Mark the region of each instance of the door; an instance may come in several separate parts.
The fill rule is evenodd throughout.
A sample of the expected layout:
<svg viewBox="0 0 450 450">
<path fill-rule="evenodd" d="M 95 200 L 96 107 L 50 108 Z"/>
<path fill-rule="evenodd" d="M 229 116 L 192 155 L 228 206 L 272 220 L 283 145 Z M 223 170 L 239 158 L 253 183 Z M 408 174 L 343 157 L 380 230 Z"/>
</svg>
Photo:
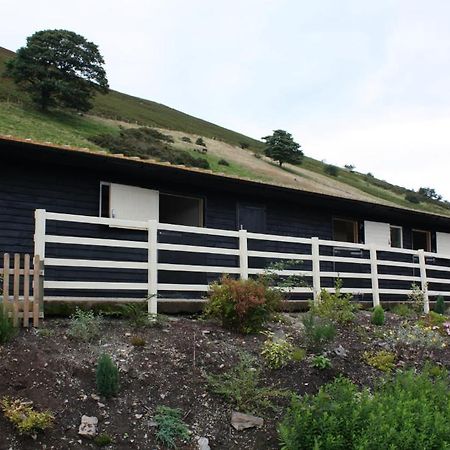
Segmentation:
<svg viewBox="0 0 450 450">
<path fill-rule="evenodd" d="M 245 204 L 238 204 L 238 229 L 244 229 L 251 232 L 260 233 L 266 233 L 266 211 L 265 207 L 261 206 Z"/>
<path fill-rule="evenodd" d="M 450 255 L 450 235 L 449 233 L 437 232 L 436 235 L 437 253 L 448 255 Z"/>
</svg>

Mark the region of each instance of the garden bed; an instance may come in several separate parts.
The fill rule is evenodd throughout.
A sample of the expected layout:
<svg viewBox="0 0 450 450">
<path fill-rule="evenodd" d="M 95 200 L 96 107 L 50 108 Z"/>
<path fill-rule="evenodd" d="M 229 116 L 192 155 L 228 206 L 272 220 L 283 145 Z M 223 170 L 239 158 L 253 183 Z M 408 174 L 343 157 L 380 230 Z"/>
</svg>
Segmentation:
<svg viewBox="0 0 450 450">
<path fill-rule="evenodd" d="M 324 348 L 332 367 L 323 369 L 312 367 L 310 351 L 302 361 L 291 361 L 284 367 L 277 370 L 268 368 L 260 355 L 262 343 L 267 339 L 264 334 L 242 335 L 224 330 L 218 324 L 195 317 L 171 316 L 159 327 L 134 328 L 124 319 L 104 319 L 99 337 L 88 343 L 76 340 L 67 335 L 70 319 L 46 319 L 40 329 L 24 329 L 10 342 L 0 347 L 0 398 L 7 397 L 31 400 L 36 410 L 50 410 L 55 416 L 54 426 L 33 438 L 19 435 L 15 428 L 0 414 L 0 449 L 78 449 L 97 448 L 93 441 L 79 436 L 78 429 L 82 415 L 98 417 L 98 431 L 112 437 L 113 443 L 107 448 L 122 449 L 143 449 L 164 448 L 156 438 L 155 414 L 158 406 L 181 408 L 183 419 L 192 434 L 188 442 L 179 442 L 177 448 L 196 449 L 198 437 L 207 437 L 212 449 L 279 449 L 277 426 L 290 402 L 289 393 L 273 400 L 275 409 L 254 410 L 254 414 L 264 419 L 264 427 L 237 431 L 230 426 L 231 413 L 237 408 L 209 389 L 207 374 L 220 374 L 237 365 L 244 351 L 252 355 L 262 364 L 260 386 L 285 390 L 299 394 L 314 393 L 323 385 L 341 374 L 359 385 L 371 387 L 385 373 L 368 365 L 363 352 L 387 349 L 395 353 L 395 369 L 420 368 L 428 361 L 450 369 L 450 351 L 447 345 L 427 348 L 417 344 L 392 345 L 389 334 L 406 323 L 410 326 L 418 320 L 387 313 L 384 326 L 371 325 L 369 312 L 359 311 L 353 324 L 338 326 L 336 338 Z M 110 399 L 97 398 L 95 372 L 98 356 L 107 352 L 120 368 L 120 389 L 118 395 Z M 294 346 L 303 346 L 301 314 L 283 314 L 280 321 L 269 328 L 279 336 L 291 336 Z M 137 334 L 146 344 L 137 347 L 131 342 Z"/>
</svg>

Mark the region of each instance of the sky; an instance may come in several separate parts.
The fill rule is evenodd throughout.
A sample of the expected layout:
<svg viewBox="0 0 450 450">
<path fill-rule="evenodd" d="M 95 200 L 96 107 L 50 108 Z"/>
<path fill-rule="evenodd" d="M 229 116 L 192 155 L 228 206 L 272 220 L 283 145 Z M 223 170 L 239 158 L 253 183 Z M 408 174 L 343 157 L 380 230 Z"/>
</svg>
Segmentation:
<svg viewBox="0 0 450 450">
<path fill-rule="evenodd" d="M 450 201 L 450 0 L 245 0 L 80 0 L 74 1 L 54 0 L 32 0 L 9 2 L 2 0 L 2 19 L 0 45 L 14 51 L 25 44 L 27 36 L 38 30 L 59 28 L 73 31 L 96 43 L 105 59 L 108 78 L 111 88 L 133 95 L 156 101 L 255 138 L 261 138 L 280 128 L 291 132 L 307 156 L 338 165 L 353 164 L 357 170 L 409 188 L 432 187 Z"/>
</svg>

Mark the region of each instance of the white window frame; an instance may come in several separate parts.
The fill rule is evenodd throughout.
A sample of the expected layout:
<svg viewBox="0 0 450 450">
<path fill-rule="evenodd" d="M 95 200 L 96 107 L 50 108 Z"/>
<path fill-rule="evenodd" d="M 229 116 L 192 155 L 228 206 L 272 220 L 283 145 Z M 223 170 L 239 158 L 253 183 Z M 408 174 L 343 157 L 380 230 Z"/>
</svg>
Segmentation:
<svg viewBox="0 0 450 450">
<path fill-rule="evenodd" d="M 394 225 L 390 225 L 390 231 L 392 228 L 399 229 L 400 231 L 400 247 L 396 247 L 392 247 L 391 237 L 392 236 L 389 237 L 390 245 L 392 248 L 405 248 L 403 246 L 403 228 L 402 226 Z"/>
</svg>

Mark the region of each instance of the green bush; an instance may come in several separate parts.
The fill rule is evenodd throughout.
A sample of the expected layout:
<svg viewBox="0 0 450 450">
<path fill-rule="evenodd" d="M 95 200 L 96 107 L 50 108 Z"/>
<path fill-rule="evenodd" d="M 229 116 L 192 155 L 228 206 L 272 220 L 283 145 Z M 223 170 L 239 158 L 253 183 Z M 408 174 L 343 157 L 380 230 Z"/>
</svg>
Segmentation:
<svg viewBox="0 0 450 450">
<path fill-rule="evenodd" d="M 32 402 L 29 402 L 18 399 L 15 400 L 5 397 L 0 402 L 0 408 L 5 416 L 18 430 L 20 434 L 34 435 L 39 431 L 43 431 L 53 425 L 54 417 L 52 413 L 48 411 L 40 412 L 34 410 L 32 406 Z"/>
<path fill-rule="evenodd" d="M 372 367 L 373 367 L 384 372 L 388 372 L 392 371 L 395 367 L 395 361 L 396 357 L 395 354 L 386 350 L 382 350 L 375 352 L 363 352 L 363 358 L 366 363 Z"/>
<path fill-rule="evenodd" d="M 230 164 L 227 160 L 223 159 L 220 159 L 218 162 L 219 165 L 228 166 L 230 166 Z"/>
<path fill-rule="evenodd" d="M 317 355 L 312 358 L 311 363 L 312 367 L 322 370 L 332 367 L 331 360 L 327 357 L 324 355 Z"/>
<path fill-rule="evenodd" d="M 111 397 L 117 394 L 119 389 L 119 372 L 117 367 L 112 360 L 110 356 L 106 354 L 102 354 L 98 361 L 96 372 L 96 384 L 98 393 L 106 397 Z"/>
<path fill-rule="evenodd" d="M 10 341 L 16 334 L 17 330 L 14 326 L 11 318 L 9 318 L 7 306 L 6 308 L 0 301 L 0 344 L 4 344 Z"/>
<path fill-rule="evenodd" d="M 336 166 L 329 164 L 327 165 L 325 165 L 324 170 L 325 173 L 331 176 L 336 177 L 339 175 L 339 168 Z"/>
<path fill-rule="evenodd" d="M 206 147 L 206 143 L 204 141 L 202 137 L 199 137 L 195 142 L 196 145 L 202 146 Z"/>
<path fill-rule="evenodd" d="M 304 360 L 306 356 L 306 350 L 303 348 L 298 347 L 294 347 L 292 354 L 292 360 L 296 362 L 300 362 Z"/>
<path fill-rule="evenodd" d="M 419 286 L 414 283 L 411 286 L 411 290 L 409 294 L 407 296 L 410 303 L 411 308 L 417 313 L 423 313 L 425 300 L 424 292 Z"/>
<path fill-rule="evenodd" d="M 442 449 L 450 447 L 450 395 L 448 378 L 440 378 L 432 380 L 425 374 L 415 374 L 411 371 L 398 374 L 393 378 L 381 384 L 371 393 L 366 390 L 359 392 L 356 386 L 346 379 L 340 378 L 321 388 L 316 395 L 306 395 L 301 398 L 294 398 L 286 416 L 278 428 L 283 450 L 314 449 L 329 450 L 376 449 Z"/>
<path fill-rule="evenodd" d="M 275 409 L 271 399 L 278 397 L 287 395 L 285 391 L 260 386 L 261 369 L 256 359 L 245 353 L 241 353 L 239 363 L 227 371 L 221 374 L 216 375 L 212 374 L 207 375 L 208 386 L 212 392 L 221 396 L 234 407 L 242 412 L 253 413 L 266 409 Z"/>
<path fill-rule="evenodd" d="M 381 305 L 377 305 L 373 310 L 371 318 L 371 323 L 375 325 L 380 326 L 384 325 L 385 319 L 385 315 L 384 310 Z"/>
<path fill-rule="evenodd" d="M 113 439 L 110 435 L 105 433 L 101 433 L 94 438 L 94 441 L 95 445 L 99 447 L 103 447 L 111 445 L 113 443 Z"/>
<path fill-rule="evenodd" d="M 436 300 L 434 311 L 439 314 L 444 315 L 445 313 L 445 302 L 443 296 L 441 296 L 439 295 Z"/>
<path fill-rule="evenodd" d="M 192 142 L 191 138 L 186 136 L 183 136 L 181 139 L 181 141 L 185 142 L 190 143 Z"/>
<path fill-rule="evenodd" d="M 410 308 L 410 306 L 404 303 L 401 303 L 394 306 L 393 305 L 392 312 L 395 314 L 402 317 L 411 317 L 416 315 L 414 311 Z"/>
<path fill-rule="evenodd" d="M 315 315 L 343 324 L 354 321 L 355 317 L 355 313 L 358 309 L 358 305 L 351 302 L 352 298 L 352 294 L 342 294 L 341 290 L 342 286 L 342 280 L 337 279 L 335 283 L 335 293 L 331 293 L 324 289 L 321 290 L 320 299 L 318 303 L 311 306 L 311 310 Z"/>
<path fill-rule="evenodd" d="M 103 318 L 99 315 L 95 316 L 94 312 L 89 310 L 85 311 L 78 308 L 76 308 L 75 313 L 71 316 L 70 321 L 68 333 L 72 338 L 85 342 L 91 341 L 98 337 L 100 333 L 100 326 Z"/>
<path fill-rule="evenodd" d="M 269 288 L 265 282 L 261 279 L 236 280 L 226 276 L 221 278 L 220 282 L 211 284 L 206 305 L 203 313 L 208 317 L 219 319 L 224 327 L 230 329 L 246 333 L 259 332 L 265 324 L 272 319 L 276 311 L 280 309 L 282 298 L 280 291 Z"/>
<path fill-rule="evenodd" d="M 275 339 L 273 333 L 266 333 L 268 338 L 263 344 L 261 355 L 265 360 L 268 366 L 273 369 L 279 369 L 287 365 L 292 359 L 294 349 L 292 343 L 287 339 Z"/>
<path fill-rule="evenodd" d="M 336 335 L 336 329 L 333 323 L 327 319 L 318 318 L 313 315 L 312 312 L 307 312 L 304 316 L 302 320 L 304 327 L 304 337 L 307 348 L 312 351 L 317 352 L 321 352 L 327 344 L 333 341 Z"/>
<path fill-rule="evenodd" d="M 158 406 L 156 409 L 155 420 L 157 427 L 156 437 L 166 448 L 177 449 L 177 440 L 188 440 L 190 437 L 189 430 L 186 424 L 182 419 L 183 414 L 181 410 L 177 408 L 176 409 L 164 406 Z"/>
</svg>

